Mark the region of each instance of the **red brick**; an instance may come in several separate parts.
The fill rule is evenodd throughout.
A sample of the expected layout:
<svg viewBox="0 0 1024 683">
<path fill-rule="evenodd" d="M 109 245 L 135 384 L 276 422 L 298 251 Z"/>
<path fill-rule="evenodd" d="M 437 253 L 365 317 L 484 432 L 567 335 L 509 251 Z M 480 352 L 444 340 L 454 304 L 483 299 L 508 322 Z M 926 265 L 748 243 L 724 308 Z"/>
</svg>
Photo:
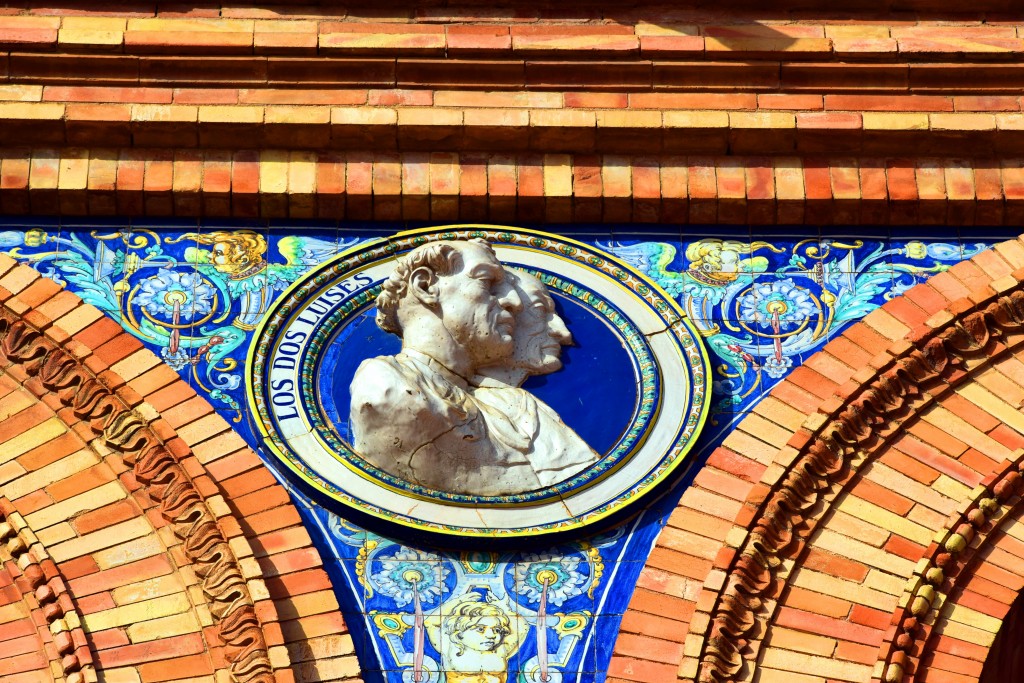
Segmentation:
<svg viewBox="0 0 1024 683">
<path fill-rule="evenodd" d="M 143 680 L 155 682 L 210 675 L 213 673 L 213 666 L 207 653 L 190 656 L 180 656 L 164 661 L 142 664 L 136 668 Z"/>
<path fill-rule="evenodd" d="M 615 654 L 649 661 L 660 662 L 668 664 L 677 664 L 683 653 L 683 647 L 682 643 L 652 637 L 648 634 L 640 634 L 620 633 L 615 643 L 614 650 Z"/>
<path fill-rule="evenodd" d="M 849 95 L 831 94 L 825 96 L 824 107 L 828 110 L 900 112 L 915 112 L 924 111 L 947 112 L 953 111 L 953 101 L 951 97 L 910 95 Z"/>
<path fill-rule="evenodd" d="M 839 640 L 877 646 L 880 641 L 881 634 L 876 629 L 795 609 L 782 605 L 778 610 L 778 616 L 775 623 L 782 626 L 811 633 L 835 638 Z"/>
</svg>

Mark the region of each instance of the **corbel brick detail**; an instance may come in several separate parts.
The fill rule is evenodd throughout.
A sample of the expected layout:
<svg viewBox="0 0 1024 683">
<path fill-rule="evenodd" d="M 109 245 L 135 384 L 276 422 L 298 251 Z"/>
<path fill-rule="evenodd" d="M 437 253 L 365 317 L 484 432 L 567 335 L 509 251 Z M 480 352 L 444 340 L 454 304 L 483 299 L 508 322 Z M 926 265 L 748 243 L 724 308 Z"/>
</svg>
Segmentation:
<svg viewBox="0 0 1024 683">
<path fill-rule="evenodd" d="M 15 215 L 232 216 L 236 217 L 521 222 L 624 222 L 690 224 L 766 224 L 995 225 L 1024 223 L 1024 157 L 990 161 L 942 158 L 639 156 L 631 155 L 330 152 L 72 148 L 11 148 L 0 151 L 0 212 Z"/>
</svg>

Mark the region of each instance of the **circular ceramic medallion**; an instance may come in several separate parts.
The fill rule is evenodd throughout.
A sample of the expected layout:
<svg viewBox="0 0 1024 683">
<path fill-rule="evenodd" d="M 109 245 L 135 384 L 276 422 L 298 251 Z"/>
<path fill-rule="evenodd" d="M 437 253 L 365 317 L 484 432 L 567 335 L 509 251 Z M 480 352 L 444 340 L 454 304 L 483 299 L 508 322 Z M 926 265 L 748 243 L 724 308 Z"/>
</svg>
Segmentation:
<svg viewBox="0 0 1024 683">
<path fill-rule="evenodd" d="M 259 327 L 248 361 L 248 393 L 253 416 L 266 448 L 302 482 L 344 506 L 402 526 L 464 536 L 506 537 L 566 531 L 610 516 L 667 478 L 685 459 L 706 417 L 710 366 L 697 334 L 670 297 L 644 276 L 607 253 L 564 237 L 517 228 L 464 225 L 407 232 L 362 244 L 309 271 L 280 297 Z"/>
</svg>

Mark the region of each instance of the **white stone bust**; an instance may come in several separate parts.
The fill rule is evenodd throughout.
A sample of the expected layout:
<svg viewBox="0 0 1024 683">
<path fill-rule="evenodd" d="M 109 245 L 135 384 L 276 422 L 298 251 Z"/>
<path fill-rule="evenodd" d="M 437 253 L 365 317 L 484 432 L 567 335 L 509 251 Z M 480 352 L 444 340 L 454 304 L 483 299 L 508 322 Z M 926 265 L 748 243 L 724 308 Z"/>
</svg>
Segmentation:
<svg viewBox="0 0 1024 683">
<path fill-rule="evenodd" d="M 377 324 L 402 338 L 401 353 L 364 360 L 352 378 L 350 416 L 354 450 L 371 464 L 395 476 L 436 490 L 485 496 L 524 492 L 556 483 L 597 461 L 598 456 L 546 405 L 518 386 L 529 376 L 560 369 L 559 350 L 572 340 L 543 285 L 528 274 L 505 270 L 486 241 L 429 242 L 401 257 L 377 300 Z"/>
</svg>

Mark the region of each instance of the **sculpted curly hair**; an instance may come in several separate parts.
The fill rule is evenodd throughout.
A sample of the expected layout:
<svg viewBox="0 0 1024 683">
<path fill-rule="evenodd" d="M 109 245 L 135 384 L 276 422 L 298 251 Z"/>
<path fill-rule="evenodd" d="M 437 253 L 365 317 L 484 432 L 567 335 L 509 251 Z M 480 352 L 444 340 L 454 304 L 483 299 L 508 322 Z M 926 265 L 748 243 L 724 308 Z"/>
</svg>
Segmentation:
<svg viewBox="0 0 1024 683">
<path fill-rule="evenodd" d="M 429 268 L 438 278 L 458 272 L 462 262 L 460 251 L 449 242 L 432 242 L 416 248 L 398 260 L 395 269 L 383 285 L 381 291 L 376 300 L 376 323 L 383 330 L 401 337 L 402 329 L 397 315 L 399 303 L 407 295 L 410 275 L 421 267 Z M 490 246 L 485 240 L 475 239 L 470 241 L 483 245 L 493 254 Z"/>
</svg>

